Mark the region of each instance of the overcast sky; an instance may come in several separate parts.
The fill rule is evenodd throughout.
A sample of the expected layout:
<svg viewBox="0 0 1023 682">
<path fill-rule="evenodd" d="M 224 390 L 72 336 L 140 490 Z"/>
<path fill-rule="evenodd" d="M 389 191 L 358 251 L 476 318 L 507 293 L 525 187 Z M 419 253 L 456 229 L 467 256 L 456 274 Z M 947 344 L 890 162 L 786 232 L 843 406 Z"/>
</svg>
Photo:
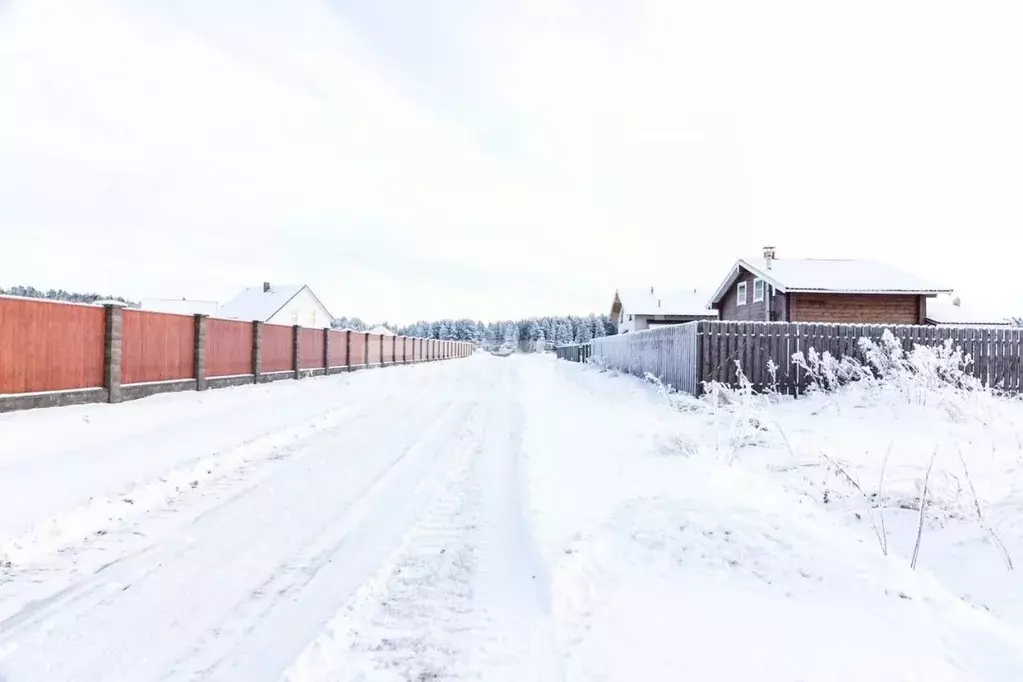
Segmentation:
<svg viewBox="0 0 1023 682">
<path fill-rule="evenodd" d="M 398 322 L 440 317 L 502 318 L 535 314 L 607 312 L 616 285 L 714 289 L 734 260 L 772 243 L 782 257 L 869 257 L 889 262 L 957 290 L 964 299 L 1006 312 L 1023 313 L 1016 263 L 1023 247 L 1023 2 L 927 0 L 730 0 L 508 0 L 488 2 L 464 0 L 0 0 L 0 286 L 23 284 L 125 295 L 226 300 L 240 288 L 265 281 L 308 283 L 335 314 Z"/>
</svg>

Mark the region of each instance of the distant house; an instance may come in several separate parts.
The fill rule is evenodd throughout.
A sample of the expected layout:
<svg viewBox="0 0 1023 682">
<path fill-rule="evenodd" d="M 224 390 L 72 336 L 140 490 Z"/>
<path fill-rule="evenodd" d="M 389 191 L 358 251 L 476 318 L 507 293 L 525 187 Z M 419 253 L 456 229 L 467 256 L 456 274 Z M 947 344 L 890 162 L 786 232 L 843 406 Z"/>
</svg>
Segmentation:
<svg viewBox="0 0 1023 682">
<path fill-rule="evenodd" d="M 944 326 L 1011 326 L 1011 322 L 1005 317 L 972 307 L 962 307 L 959 297 L 941 296 L 927 300 L 927 308 L 926 323 L 931 325 Z"/>
<path fill-rule="evenodd" d="M 214 301 L 191 300 L 183 298 L 176 299 L 160 298 L 149 298 L 141 300 L 140 308 L 147 311 L 191 315 L 199 314 L 210 315 L 216 315 L 218 311 L 218 303 Z"/>
<path fill-rule="evenodd" d="M 386 327 L 381 325 L 378 325 L 369 330 L 369 333 L 373 334 L 377 334 L 385 336 L 395 336 L 395 333 Z"/>
<path fill-rule="evenodd" d="M 661 292 L 652 287 L 647 290 L 616 290 L 610 316 L 618 324 L 618 334 L 705 319 L 717 319 L 717 312 L 707 308 L 707 294 L 694 290 Z"/>
<path fill-rule="evenodd" d="M 778 259 L 773 247 L 765 247 L 762 259 L 738 259 L 713 295 L 709 304 L 719 312 L 722 320 L 895 324 L 925 324 L 928 299 L 952 291 L 896 268 L 870 260 L 836 259 Z"/>
<path fill-rule="evenodd" d="M 307 285 L 273 285 L 265 281 L 261 287 L 249 287 L 219 308 L 216 316 L 229 319 L 260 321 L 273 324 L 290 325 L 298 325 L 317 328 L 330 327 L 333 319 L 330 313 Z"/>
</svg>

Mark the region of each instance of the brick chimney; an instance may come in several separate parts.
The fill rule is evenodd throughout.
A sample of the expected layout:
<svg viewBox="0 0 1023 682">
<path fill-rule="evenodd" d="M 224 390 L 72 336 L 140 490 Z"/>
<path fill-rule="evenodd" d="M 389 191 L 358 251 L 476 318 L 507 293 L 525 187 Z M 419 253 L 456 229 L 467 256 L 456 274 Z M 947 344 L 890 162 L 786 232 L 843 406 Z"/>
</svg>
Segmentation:
<svg viewBox="0 0 1023 682">
<path fill-rule="evenodd" d="M 269 292 L 271 288 L 271 284 L 270 283 L 265 281 L 263 284 L 263 290 L 264 294 Z"/>
<path fill-rule="evenodd" d="M 764 246 L 763 249 L 763 257 L 765 261 L 767 269 L 771 269 L 772 261 L 776 259 L 775 247 L 771 246 Z"/>
</svg>

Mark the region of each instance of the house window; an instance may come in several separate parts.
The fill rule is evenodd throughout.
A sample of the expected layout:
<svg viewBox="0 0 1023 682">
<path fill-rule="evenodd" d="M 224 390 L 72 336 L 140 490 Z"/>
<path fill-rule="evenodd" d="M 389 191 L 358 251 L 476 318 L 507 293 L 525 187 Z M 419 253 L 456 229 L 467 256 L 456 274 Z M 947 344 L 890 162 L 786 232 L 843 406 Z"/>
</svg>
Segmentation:
<svg viewBox="0 0 1023 682">
<path fill-rule="evenodd" d="M 747 305 L 747 282 L 739 282 L 737 288 L 737 306 Z"/>
<path fill-rule="evenodd" d="M 754 279 L 754 284 L 753 303 L 764 301 L 765 297 L 765 282 L 760 279 Z"/>
</svg>

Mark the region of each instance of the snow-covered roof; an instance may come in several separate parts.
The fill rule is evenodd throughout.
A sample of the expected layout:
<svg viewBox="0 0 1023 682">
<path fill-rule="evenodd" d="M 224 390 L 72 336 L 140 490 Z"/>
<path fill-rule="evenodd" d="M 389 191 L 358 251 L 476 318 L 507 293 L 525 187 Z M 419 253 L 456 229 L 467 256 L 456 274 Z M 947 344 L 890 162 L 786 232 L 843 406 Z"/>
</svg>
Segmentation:
<svg viewBox="0 0 1023 682">
<path fill-rule="evenodd" d="M 616 293 L 616 299 L 612 306 L 612 316 L 616 315 L 616 309 L 619 304 L 628 314 L 645 315 L 703 316 L 716 317 L 716 312 L 707 308 L 707 292 L 694 289 L 689 290 L 661 291 L 654 287 L 643 289 L 619 289 Z"/>
<path fill-rule="evenodd" d="M 386 327 L 381 325 L 378 325 L 369 330 L 369 333 L 382 335 L 389 336 L 395 336 L 396 334 L 392 331 Z"/>
<path fill-rule="evenodd" d="M 748 270 L 782 292 L 820 292 L 858 294 L 910 294 L 933 295 L 952 292 L 949 288 L 941 286 L 889 265 L 872 260 L 862 259 L 774 259 L 769 262 L 763 259 L 739 259 L 711 299 L 712 304 L 720 301 L 739 275 L 740 268 Z"/>
<path fill-rule="evenodd" d="M 942 296 L 927 300 L 927 312 L 926 317 L 927 321 L 933 324 L 956 325 L 1005 325 L 1009 324 L 1006 317 L 982 309 L 972 305 L 968 306 L 956 305 L 954 298 L 949 296 Z"/>
<path fill-rule="evenodd" d="M 181 298 L 177 299 L 148 298 L 141 301 L 141 309 L 148 311 L 179 314 L 195 314 L 216 315 L 218 311 L 218 305 L 216 301 L 210 301 L 194 300 Z"/>
<path fill-rule="evenodd" d="M 269 287 L 269 291 L 264 291 L 264 286 L 259 286 L 246 288 L 234 298 L 220 307 L 217 313 L 217 317 L 233 319 L 267 321 L 301 291 L 305 288 L 305 285 L 273 285 Z"/>
</svg>

